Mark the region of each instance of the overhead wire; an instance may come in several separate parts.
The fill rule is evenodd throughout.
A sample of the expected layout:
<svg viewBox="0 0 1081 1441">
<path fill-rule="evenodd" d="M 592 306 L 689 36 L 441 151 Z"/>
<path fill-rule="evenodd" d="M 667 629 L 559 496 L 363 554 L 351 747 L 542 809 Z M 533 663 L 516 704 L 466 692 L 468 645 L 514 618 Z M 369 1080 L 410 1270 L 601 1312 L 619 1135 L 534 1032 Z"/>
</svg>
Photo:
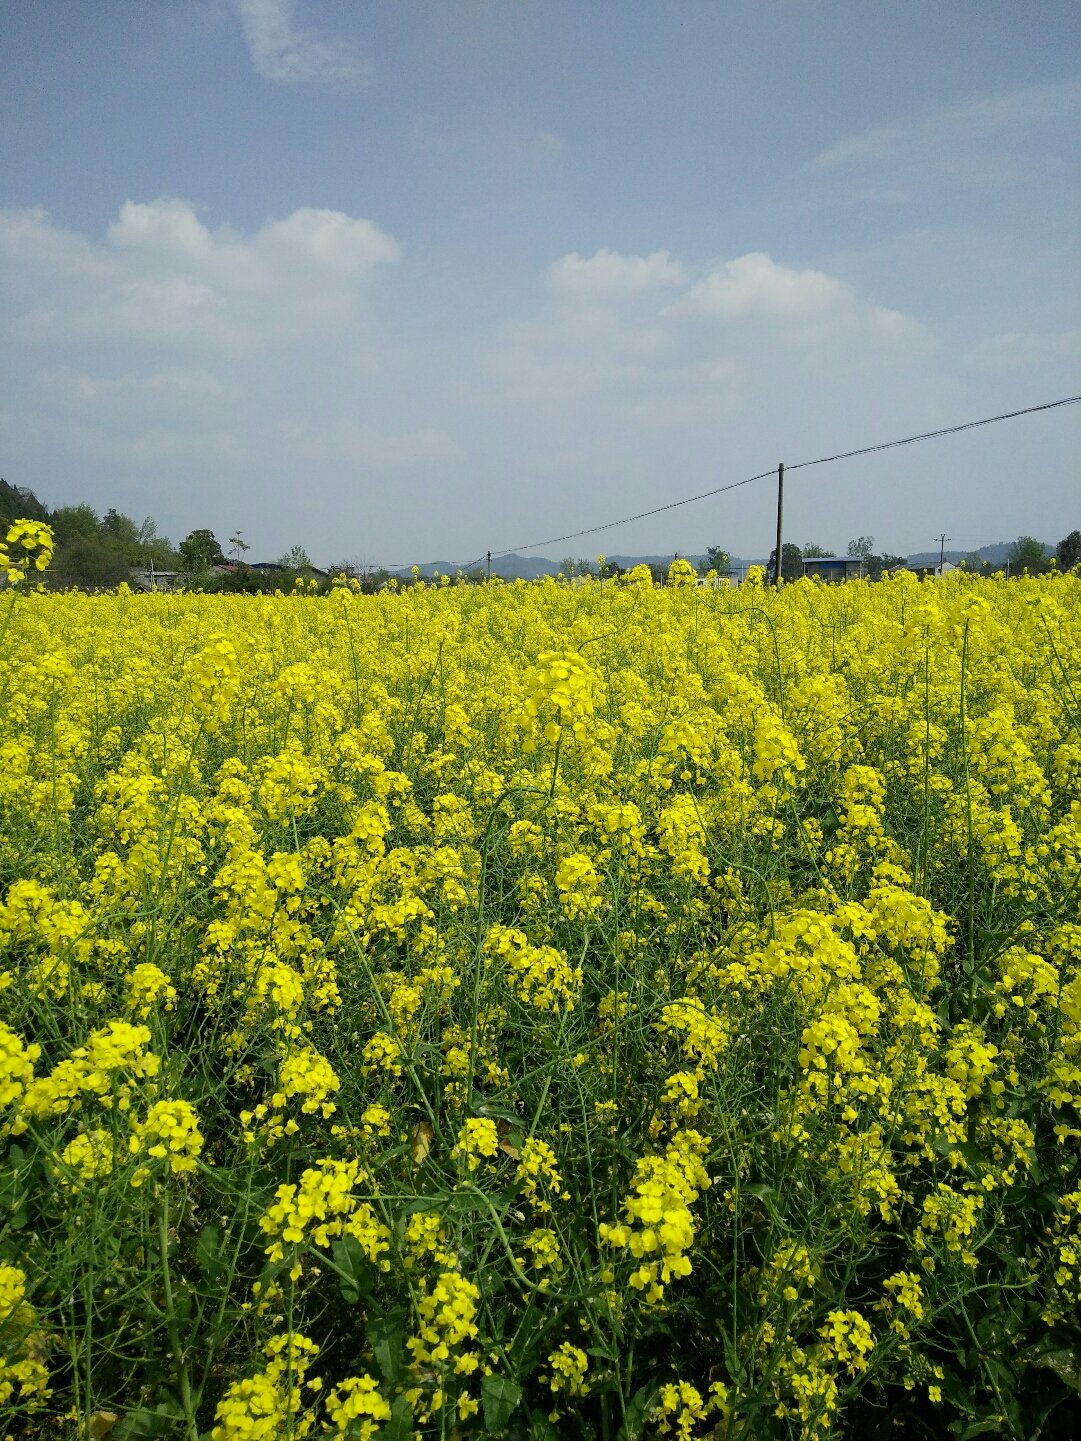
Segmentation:
<svg viewBox="0 0 1081 1441">
<path fill-rule="evenodd" d="M 494 559 L 563 543 L 617 528 L 738 489 L 777 475 L 777 468 L 772 468 L 740 480 L 630 515 L 543 540 L 485 552 L 474 560 L 456 568 L 470 570 L 489 559 Z M 826 464 L 905 446 L 970 430 L 1026 415 L 1052 410 L 1081 402 L 1081 394 L 892 440 L 785 465 L 785 472 Z M 409 566 L 385 566 L 389 570 L 404 570 Z"/>
</svg>

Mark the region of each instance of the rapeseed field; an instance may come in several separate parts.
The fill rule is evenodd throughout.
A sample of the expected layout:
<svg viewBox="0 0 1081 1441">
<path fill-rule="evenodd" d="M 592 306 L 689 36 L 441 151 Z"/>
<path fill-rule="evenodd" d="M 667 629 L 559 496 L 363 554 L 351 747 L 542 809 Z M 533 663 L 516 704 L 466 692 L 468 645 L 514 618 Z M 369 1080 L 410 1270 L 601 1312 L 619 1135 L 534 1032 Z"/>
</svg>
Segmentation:
<svg viewBox="0 0 1081 1441">
<path fill-rule="evenodd" d="M 646 571 L 607 583 L 416 586 L 366 597 L 341 584 L 324 596 L 55 595 L 31 589 L 49 534 L 25 523 L 11 534 L 3 565 L 16 581 L 0 599 L 0 1435 L 86 1441 L 467 1438 L 828 1438 L 1074 1435 L 1081 1373 L 1081 576 L 864 583 L 723 589 L 652 585 Z"/>
</svg>

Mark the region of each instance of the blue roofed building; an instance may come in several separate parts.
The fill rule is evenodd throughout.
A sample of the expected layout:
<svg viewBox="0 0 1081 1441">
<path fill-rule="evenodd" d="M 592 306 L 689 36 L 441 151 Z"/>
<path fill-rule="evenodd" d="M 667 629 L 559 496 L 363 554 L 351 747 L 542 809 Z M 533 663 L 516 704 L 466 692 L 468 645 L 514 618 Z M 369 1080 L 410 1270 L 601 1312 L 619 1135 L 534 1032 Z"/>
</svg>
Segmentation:
<svg viewBox="0 0 1081 1441">
<path fill-rule="evenodd" d="M 862 573 L 862 561 L 860 557 L 842 556 L 804 558 L 802 562 L 804 576 L 816 577 L 824 583 L 840 583 L 850 579 L 859 579 Z"/>
</svg>

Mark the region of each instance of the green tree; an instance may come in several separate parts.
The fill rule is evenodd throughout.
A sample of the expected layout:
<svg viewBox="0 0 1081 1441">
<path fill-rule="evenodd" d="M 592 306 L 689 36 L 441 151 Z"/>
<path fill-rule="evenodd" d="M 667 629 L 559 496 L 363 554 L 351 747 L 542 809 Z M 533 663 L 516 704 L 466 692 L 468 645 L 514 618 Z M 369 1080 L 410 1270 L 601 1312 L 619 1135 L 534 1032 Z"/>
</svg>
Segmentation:
<svg viewBox="0 0 1081 1441">
<path fill-rule="evenodd" d="M 50 515 L 47 509 L 37 498 L 33 491 L 27 488 L 11 485 L 0 477 L 0 519 L 5 531 L 12 521 L 19 519 L 29 519 L 50 524 Z"/>
<path fill-rule="evenodd" d="M 77 536 L 59 550 L 49 573 L 49 584 L 58 588 L 75 587 L 86 589 L 110 589 L 131 579 L 131 565 L 118 548 L 110 543 L 101 535 Z"/>
<path fill-rule="evenodd" d="M 203 574 L 213 566 L 223 564 L 225 559 L 219 543 L 211 529 L 197 529 L 192 532 L 180 543 L 179 550 L 180 567 L 189 575 Z"/>
<path fill-rule="evenodd" d="M 803 576 L 803 552 L 799 546 L 791 543 L 784 543 L 782 547 L 782 567 L 781 571 L 782 579 L 788 581 L 795 581 Z M 773 582 L 776 577 L 776 547 L 770 555 L 767 567 L 767 579 Z"/>
<path fill-rule="evenodd" d="M 156 570 L 169 570 L 176 567 L 177 557 L 168 538 L 158 533 L 156 524 L 151 517 L 146 517 L 137 529 L 138 553 L 139 564 L 145 568 L 152 567 Z"/>
<path fill-rule="evenodd" d="M 874 536 L 861 536 L 849 541 L 847 551 L 849 557 L 866 560 L 874 553 Z"/>
<path fill-rule="evenodd" d="M 53 513 L 51 522 L 57 546 L 64 547 L 79 539 L 100 538 L 102 534 L 102 524 L 96 512 L 87 503 L 78 505 L 58 507 Z"/>
<path fill-rule="evenodd" d="M 719 575 L 725 575 L 731 570 L 731 558 L 729 552 L 717 546 L 709 546 L 706 553 L 707 569 L 712 569 L 717 571 Z"/>
<path fill-rule="evenodd" d="M 824 548 L 816 543 L 811 542 L 803 545 L 801 549 L 801 557 L 807 559 L 820 558 L 830 556 L 834 553 Z"/>
<path fill-rule="evenodd" d="M 1010 572 L 1019 574 L 1026 571 L 1032 575 L 1041 574 L 1047 567 L 1047 553 L 1044 544 L 1030 536 L 1021 536 L 1011 545 L 1008 557 Z"/>
<path fill-rule="evenodd" d="M 139 527 L 127 516 L 111 508 L 104 517 L 101 523 L 103 539 L 125 557 L 130 563 L 138 561 L 140 557 Z"/>
<path fill-rule="evenodd" d="M 1081 563 L 1081 530 L 1075 529 L 1060 541 L 1057 550 L 1057 556 L 1058 568 L 1063 571 L 1072 569 Z"/>
<path fill-rule="evenodd" d="M 884 572 L 906 567 L 906 557 L 884 552 L 880 554 L 874 554 L 867 557 L 865 563 L 865 574 L 872 580 L 880 580 Z"/>
<path fill-rule="evenodd" d="M 310 571 L 313 567 L 312 561 L 303 546 L 296 544 L 287 552 L 280 556 L 276 562 L 282 569 L 295 572 Z"/>
<path fill-rule="evenodd" d="M 235 561 L 239 565 L 242 561 L 242 555 L 248 551 L 251 547 L 242 539 L 242 532 L 238 529 L 230 539 L 228 543 L 233 553 Z"/>
<path fill-rule="evenodd" d="M 559 568 L 561 573 L 566 577 L 571 578 L 578 576 L 583 576 L 591 574 L 593 570 L 593 564 L 587 559 L 568 556 L 561 560 Z"/>
</svg>

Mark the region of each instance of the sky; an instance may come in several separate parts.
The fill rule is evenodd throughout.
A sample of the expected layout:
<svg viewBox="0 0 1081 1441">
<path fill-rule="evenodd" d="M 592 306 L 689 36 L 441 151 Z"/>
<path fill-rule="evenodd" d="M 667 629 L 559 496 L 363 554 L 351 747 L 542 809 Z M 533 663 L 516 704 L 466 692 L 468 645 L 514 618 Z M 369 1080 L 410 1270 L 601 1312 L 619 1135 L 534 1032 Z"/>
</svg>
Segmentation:
<svg viewBox="0 0 1081 1441">
<path fill-rule="evenodd" d="M 317 564 L 469 563 L 489 550 L 549 555 L 701 553 L 711 544 L 754 558 L 773 546 L 776 489 L 769 480 L 587 537 L 556 539 L 787 464 L 1081 394 L 1081 9 L 1074 0 L 905 0 L 817 0 L 188 0 L 0 0 L 0 475 L 52 506 L 81 503 L 153 519 L 175 543 L 196 527 L 246 539 L 249 559 L 271 559 L 300 544 Z M 785 539 L 841 551 L 859 535 L 896 554 L 930 549 L 940 533 L 958 550 L 1030 533 L 1052 544 L 1081 523 L 1081 404 L 894 451 L 792 473 L 785 487 Z"/>
</svg>

